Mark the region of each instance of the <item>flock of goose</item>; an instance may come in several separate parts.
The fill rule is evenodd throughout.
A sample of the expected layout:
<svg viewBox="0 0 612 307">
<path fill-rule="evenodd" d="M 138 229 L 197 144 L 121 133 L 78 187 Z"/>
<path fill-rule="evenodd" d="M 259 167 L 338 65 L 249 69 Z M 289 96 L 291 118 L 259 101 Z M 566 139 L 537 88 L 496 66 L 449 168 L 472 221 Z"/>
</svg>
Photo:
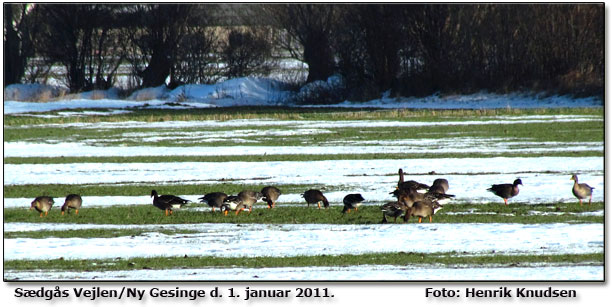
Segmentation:
<svg viewBox="0 0 612 307">
<path fill-rule="evenodd" d="M 411 180 L 405 182 L 403 169 L 398 169 L 399 180 L 395 190 L 390 193 L 396 197 L 398 201 L 388 202 L 380 207 L 383 214 L 382 223 L 387 223 L 387 217 L 392 217 L 396 223 L 398 216 L 406 222 L 413 216 L 421 223 L 423 218 L 428 218 L 431 223 L 433 215 L 456 195 L 446 194 L 449 188 L 448 180 L 441 178 L 435 180 L 431 186 Z M 213 212 L 218 209 L 227 215 L 229 211 L 235 211 L 236 215 L 245 210 L 251 212 L 254 204 L 260 200 L 265 201 L 269 209 L 274 208 L 281 193 L 279 189 L 273 186 L 266 186 L 259 192 L 245 189 L 236 195 L 228 195 L 222 192 L 208 193 L 198 199 L 203 203 L 209 204 Z M 154 206 L 164 211 L 166 216 L 171 215 L 174 209 L 179 208 L 190 201 L 174 195 L 158 195 L 157 190 L 152 190 L 151 194 Z M 507 200 L 519 194 L 519 185 L 523 185 L 521 179 L 517 179 L 511 184 L 495 184 L 486 189 L 504 200 L 505 205 L 509 205 Z M 571 178 L 574 182 L 572 189 L 573 195 L 579 200 L 581 207 L 583 199 L 589 198 L 589 205 L 591 205 L 593 188 L 584 183 L 578 183 L 578 178 L 575 173 Z M 319 207 L 329 208 L 329 202 L 320 190 L 310 189 L 301 194 L 308 206 L 315 204 Z M 40 212 L 40 217 L 46 216 L 55 202 L 51 196 L 39 196 L 32 200 L 30 210 L 34 209 Z M 350 213 L 352 209 L 356 211 L 365 199 L 361 194 L 347 194 L 343 200 L 344 207 L 341 213 Z M 61 208 L 61 214 L 74 209 L 77 215 L 82 205 L 81 195 L 69 194 Z"/>
</svg>

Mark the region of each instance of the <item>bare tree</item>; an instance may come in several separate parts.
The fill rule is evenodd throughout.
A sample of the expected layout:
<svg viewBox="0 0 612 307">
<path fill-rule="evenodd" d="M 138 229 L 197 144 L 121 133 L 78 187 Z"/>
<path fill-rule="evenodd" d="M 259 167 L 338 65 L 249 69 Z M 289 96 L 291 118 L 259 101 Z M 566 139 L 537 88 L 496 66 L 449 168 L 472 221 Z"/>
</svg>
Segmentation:
<svg viewBox="0 0 612 307">
<path fill-rule="evenodd" d="M 334 73 L 335 67 L 333 36 L 334 27 L 336 26 L 338 9 L 336 5 L 324 4 L 274 4 L 262 6 L 262 15 L 274 25 L 284 30 L 285 35 L 279 36 L 278 44 L 287 51 L 295 58 L 304 62 L 308 65 L 309 73 L 307 78 L 307 82 L 318 80 L 325 80 Z"/>
<path fill-rule="evenodd" d="M 112 35 L 114 31 L 114 13 L 121 7 L 116 5 L 88 4 L 38 4 L 35 8 L 44 18 L 44 29 L 37 39 L 38 52 L 50 62 L 61 63 L 66 69 L 66 83 L 72 92 L 94 89 L 106 89 L 113 85 L 116 72 L 123 58 L 119 49 L 115 48 L 118 39 Z"/>
<path fill-rule="evenodd" d="M 212 46 L 209 39 L 204 36 L 211 34 L 198 28 L 206 27 L 208 22 L 208 10 L 215 8 L 211 5 L 159 4 L 146 4 L 144 5 L 135 5 L 130 7 L 133 23 L 129 30 L 130 34 L 130 41 L 133 45 L 130 58 L 135 74 L 142 79 L 141 87 L 152 87 L 166 84 L 167 78 L 171 77 L 170 84 L 181 83 L 173 73 L 177 69 L 183 67 L 184 63 L 180 62 L 194 50 L 185 52 L 183 42 L 187 36 L 186 44 L 192 47 L 197 46 L 192 44 L 197 35 L 202 37 L 195 39 L 203 44 L 201 52 L 210 52 L 209 48 Z"/>
<path fill-rule="evenodd" d="M 4 85 L 22 82 L 27 66 L 28 60 L 35 55 L 34 44 L 31 36 L 36 36 L 41 24 L 32 11 L 33 4 L 14 4 L 4 3 L 4 34 Z"/>
</svg>

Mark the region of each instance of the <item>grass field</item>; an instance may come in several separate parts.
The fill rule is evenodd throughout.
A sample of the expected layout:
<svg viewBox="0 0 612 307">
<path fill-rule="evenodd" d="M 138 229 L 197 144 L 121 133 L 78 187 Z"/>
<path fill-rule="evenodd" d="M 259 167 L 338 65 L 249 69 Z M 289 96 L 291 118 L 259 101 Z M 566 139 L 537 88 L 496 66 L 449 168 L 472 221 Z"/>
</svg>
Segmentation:
<svg viewBox="0 0 612 307">
<path fill-rule="evenodd" d="M 602 108 L 567 109 L 433 110 L 349 110 L 337 108 L 270 108 L 250 107 L 185 110 L 138 110 L 110 117 L 98 116 L 62 117 L 4 116 L 5 165 L 23 165 L 32 169 L 50 165 L 59 169 L 64 165 L 103 164 L 141 164 L 188 162 L 210 162 L 214 163 L 299 161 L 372 160 L 395 160 L 401 165 L 413 159 L 471 158 L 482 159 L 501 157 L 531 158 L 552 157 L 585 158 L 601 157 L 603 163 L 604 113 Z M 162 225 L 212 223 L 245 224 L 303 224 L 372 225 L 380 223 L 382 217 L 379 207 L 384 200 L 369 200 L 357 212 L 342 214 L 338 204 L 326 209 L 307 208 L 304 203 L 290 202 L 271 210 L 260 204 L 250 213 L 224 215 L 199 208 L 205 205 L 193 203 L 167 217 L 159 210 L 147 203 L 101 207 L 86 204 L 79 214 L 62 216 L 55 206 L 47 217 L 40 218 L 36 212 L 28 211 L 28 202 L 21 208 L 4 208 L 4 223 L 17 223 L 84 225 Z M 585 263 L 603 264 L 603 253 L 539 255 L 489 255 L 450 253 L 371 253 L 360 255 L 332 255 L 293 257 L 257 257 L 240 259 L 240 266 L 252 267 L 307 266 L 342 266 L 364 264 L 436 264 L 473 266 L 486 265 Z M 536 202 L 516 201 L 507 206 L 500 202 L 450 203 L 434 217 L 434 223 L 603 224 L 604 202 L 597 200 L 591 205 L 578 206 L 577 201 L 561 202 L 550 199 Z M 5 270 L 92 270 L 97 271 L 178 268 L 229 267 L 237 261 L 232 258 L 202 255 L 197 257 L 166 257 L 107 259 L 92 259 L 5 260 Z M 36 181 L 12 185 L 10 180 L 23 174 L 5 174 L 4 199 L 31 198 L 43 194 L 56 196 L 56 207 L 61 206 L 62 196 L 72 192 L 87 196 L 149 196 L 152 184 L 134 177 L 132 182 L 42 183 Z M 153 185 L 156 189 L 178 195 L 199 195 L 214 190 L 236 193 L 244 189 L 260 190 L 263 185 L 260 174 L 250 174 L 248 178 L 219 173 L 216 178 L 199 184 L 185 180 L 161 181 Z M 150 230 L 128 229 L 98 229 L 51 231 L 10 231 L 4 233 L 4 240 L 34 239 L 139 237 Z M 65 146 L 68 154 L 74 144 L 114 149 L 121 153 L 146 146 L 148 154 L 97 155 L 36 154 L 37 144 Z M 569 185 L 569 171 L 528 171 L 518 168 L 515 173 L 500 174 L 492 164 L 490 171 L 441 172 L 442 176 L 466 178 L 482 175 L 509 177 L 528 175 L 537 178 L 559 176 Z M 341 191 L 349 186 L 342 182 L 330 183 L 321 178 L 315 183 L 278 183 L 284 194 L 298 194 L 314 186 L 325 185 L 329 191 Z M 299 150 L 281 154 L 236 154 L 232 146 L 283 148 L 322 148 L 320 153 L 304 153 Z M 153 148 L 187 149 L 198 147 L 213 153 L 181 155 L 157 151 Z M 27 142 L 28 154 L 11 153 L 11 145 Z M 331 146 L 354 146 L 355 152 L 325 152 Z M 190 234 L 189 230 L 159 229 L 160 234 Z M 603 169 L 589 172 L 590 178 L 603 178 Z M 382 177 L 396 178 L 396 169 L 381 173 Z M 410 172 L 411 177 L 428 176 L 427 172 Z M 57 116 L 58 112 L 48 112 L 44 114 Z M 371 185 L 365 180 L 363 190 Z M 71 175 L 77 178 L 82 175 L 77 172 Z M 215 154 L 216 147 L 224 150 Z M 582 172 L 579 164 L 574 170 Z"/>
<path fill-rule="evenodd" d="M 4 209 L 5 222 L 51 223 L 100 224 L 131 224 L 135 225 L 150 224 L 230 223 L 244 224 L 249 223 L 280 224 L 376 224 L 381 222 L 382 216 L 379 206 L 363 206 L 358 211 L 342 214 L 342 207 L 334 206 L 327 209 L 318 209 L 314 206 L 308 207 L 304 204 L 294 206 L 270 209 L 260 206 L 254 208 L 252 213 L 242 212 L 236 216 L 233 212 L 224 217 L 220 212 L 200 211 L 189 210 L 195 207 L 187 207 L 176 211 L 172 216 L 164 216 L 164 212 L 150 205 L 118 206 L 107 208 L 94 208 L 82 209 L 78 215 L 60 215 L 58 211 L 53 212 L 47 216 L 40 218 L 37 212 L 33 212 L 22 209 Z M 604 205 L 600 201 L 591 205 L 565 204 L 542 204 L 538 205 L 522 204 L 514 204 L 507 206 L 500 204 L 449 204 L 435 216 L 434 221 L 438 223 L 595 223 L 603 223 L 603 215 L 588 215 L 584 213 L 593 213 L 604 209 Z M 74 234 L 78 237 L 92 237 L 86 229 Z M 40 234 L 31 233 L 32 236 L 40 237 Z M 413 218 L 409 221 L 414 224 L 417 220 Z M 28 237 L 26 232 L 22 237 Z M 398 218 L 397 223 L 403 222 Z"/>
</svg>

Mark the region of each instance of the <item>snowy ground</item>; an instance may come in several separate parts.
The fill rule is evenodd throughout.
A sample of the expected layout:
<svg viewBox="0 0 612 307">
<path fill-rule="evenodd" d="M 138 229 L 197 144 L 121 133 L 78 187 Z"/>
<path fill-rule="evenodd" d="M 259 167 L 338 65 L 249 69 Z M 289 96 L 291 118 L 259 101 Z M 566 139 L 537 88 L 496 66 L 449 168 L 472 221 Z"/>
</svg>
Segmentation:
<svg viewBox="0 0 612 307">
<path fill-rule="evenodd" d="M 199 281 L 203 280 L 272 281 L 294 280 L 292 281 L 315 280 L 327 281 L 331 280 L 348 281 L 353 280 L 364 281 L 368 280 L 379 281 L 405 281 L 426 280 L 437 281 L 470 280 L 474 281 L 517 280 L 524 281 L 528 280 L 589 281 L 600 281 L 604 279 L 604 273 L 603 266 L 586 264 L 582 265 L 570 265 L 523 267 L 455 267 L 413 266 L 369 265 L 334 267 L 287 267 L 258 269 L 254 268 L 219 268 L 185 269 L 143 270 L 92 272 L 80 272 L 28 271 L 5 271 L 4 278 L 11 280 L 15 279 L 23 281 L 30 280 L 132 280 L 148 281 L 171 280 L 188 280 Z"/>
<path fill-rule="evenodd" d="M 112 238 L 20 239 L 5 239 L 5 260 L 18 259 L 97 259 L 163 256 L 205 256 L 234 257 L 359 254 L 373 252 L 413 252 L 418 253 L 455 252 L 473 254 L 510 254 L 515 255 L 591 253 L 604 252 L 603 224 L 547 224 L 535 225 L 513 224 L 434 224 L 354 225 L 256 225 L 211 224 L 173 225 L 88 225 L 6 223 L 4 231 L 31 231 L 91 229 L 95 228 L 114 229 L 124 228 L 150 230 L 142 235 Z M 5 278 L 16 278 L 28 280 L 45 279 L 122 279 L 149 280 L 169 279 L 190 280 L 410 280 L 515 280 L 568 280 L 603 280 L 603 267 L 595 264 L 584 266 L 556 266 L 532 264 L 528 267 L 471 267 L 417 266 L 374 266 L 273 268 L 259 269 L 237 268 L 219 269 L 215 268 L 162 271 L 148 270 L 91 273 L 42 271 L 30 272 L 5 272 Z M 161 228 L 168 230 L 192 230 L 198 233 L 167 235 L 155 231 Z M 585 233 L 592 234 L 587 241 L 584 237 Z"/>
<path fill-rule="evenodd" d="M 270 138 L 318 135 L 343 127 L 405 129 L 430 125 L 470 125 L 600 121 L 602 117 L 581 115 L 533 116 L 482 116 L 469 121 L 414 122 L 410 121 L 280 121 L 263 119 L 222 121 L 112 122 L 36 125 L 42 128 L 69 127 L 110 131 L 121 128 L 149 128 L 157 131 L 126 133 L 82 141 L 70 140 L 46 140 L 22 142 L 4 142 L 3 157 L 148 156 L 152 155 L 203 156 L 221 155 L 322 154 L 342 155 L 353 153 L 540 153 L 542 157 L 520 158 L 501 158 L 362 160 L 237 162 L 15 164 L 4 164 L 4 184 L 129 184 L 152 185 L 170 183 L 206 184 L 229 178 L 244 185 L 301 184 L 323 189 L 335 207 L 347 193 L 363 193 L 368 205 L 379 205 L 391 199 L 389 193 L 397 181 L 397 168 L 403 168 L 407 178 L 428 183 L 441 176 L 450 180 L 450 193 L 457 195 L 455 202 L 483 203 L 502 201 L 485 190 L 492 184 L 511 182 L 519 176 L 523 181 L 520 194 L 510 202 L 531 203 L 573 202 L 571 174 L 578 173 L 580 180 L 595 187 L 593 201 L 604 201 L 604 142 L 538 142 L 526 139 L 468 137 L 458 133 L 448 140 L 432 138 L 368 141 L 340 140 L 321 146 L 264 146 L 256 144 Z M 255 225 L 213 224 L 185 225 L 97 225 L 4 223 L 4 231 L 23 231 L 91 228 L 144 227 L 148 232 L 136 237 L 101 238 L 4 239 L 4 259 L 82 259 L 149 256 L 257 256 L 306 255 L 383 252 L 466 252 L 472 254 L 561 254 L 599 253 L 604 251 L 603 224 L 409 224 L 387 225 Z M 29 280 L 69 279 L 186 280 L 451 280 L 603 280 L 603 266 L 596 264 L 564 265 L 537 264 L 517 267 L 364 266 L 247 269 L 243 268 L 216 268 L 103 272 L 5 271 L 3 278 Z M 282 91 L 282 86 L 267 79 L 241 78 L 214 85 L 190 85 L 170 91 L 162 87 L 142 90 L 125 99 L 118 99 L 111 91 L 104 99 L 92 100 L 87 92 L 77 99 L 52 101 L 44 103 L 5 100 L 3 114 L 49 117 L 100 115 L 107 116 L 130 112 L 135 108 L 183 109 L 228 106 L 279 106 L 289 94 Z M 446 109 L 602 107 L 602 102 L 594 97 L 576 99 L 564 96 L 477 93 L 472 95 L 416 98 L 383 98 L 363 103 L 345 102 L 333 106 L 351 108 L 431 108 Z M 144 196 L 83 196 L 85 208 L 98 206 L 151 204 L 151 197 Z M 172 147 L 118 146 L 105 143 L 122 140 L 140 142 L 173 141 L 193 146 Z M 548 157 L 547 154 L 571 151 L 602 151 L 602 157 Z M 304 205 L 300 195 L 287 193 L 280 196 L 279 205 Z M 5 199 L 4 208 L 29 208 L 30 198 Z M 167 235 L 158 232 L 161 227 L 171 229 L 192 229 L 198 233 Z M 219 141 L 232 142 L 236 146 L 214 146 Z M 194 201 L 202 195 L 181 195 Z M 27 87 L 12 89 L 27 95 Z M 482 211 L 456 214 L 488 214 Z M 198 127 L 198 132 L 181 131 Z M 603 216 L 603 211 L 588 213 Z M 199 206 L 185 210 L 203 210 Z"/>
<path fill-rule="evenodd" d="M 304 184 L 327 191 L 326 186 L 342 186 L 340 191 L 331 191 L 325 194 L 333 204 L 341 203 L 343 197 L 350 193 L 361 193 L 368 202 L 381 204 L 392 199 L 390 193 L 397 181 L 397 168 L 403 168 L 408 174 L 406 180 L 412 179 L 431 184 L 436 178 L 445 177 L 450 183 L 449 193 L 456 195 L 456 201 L 473 203 L 496 202 L 502 200 L 486 190 L 491 184 L 510 183 L 519 176 L 523 182 L 520 194 L 511 200 L 523 203 L 544 203 L 577 201 L 571 191 L 573 183 L 570 179 L 572 173 L 579 173 L 581 182 L 588 182 L 594 189 L 593 201 L 603 201 L 604 190 L 603 159 L 596 157 L 578 157 L 574 158 L 560 157 L 504 158 L 493 158 L 381 160 L 344 160 L 297 162 L 291 161 L 263 162 L 188 162 L 166 163 L 86 163 L 34 165 L 26 164 L 5 164 L 4 184 L 97 184 L 101 183 L 148 184 L 153 187 L 157 184 L 179 182 L 183 183 L 210 184 L 218 183 L 223 178 L 247 185 Z M 152 202 L 147 194 L 140 197 L 84 197 L 84 205 L 99 206 L 125 204 L 146 204 Z M 5 199 L 5 207 L 28 207 L 31 200 L 23 199 Z M 279 203 L 303 203 L 299 194 L 286 194 L 279 197 Z M 199 195 L 182 195 L 196 203 Z M 423 175 L 435 170 L 436 175 Z M 214 191 L 201 191 L 203 195 Z M 287 172 L 288 169 L 300 171 Z"/>
<path fill-rule="evenodd" d="M 234 224 L 205 224 L 184 225 L 129 225 L 114 227 L 108 225 L 105 229 L 122 228 L 152 230 L 141 235 L 110 238 L 71 238 L 39 239 L 21 238 L 4 240 L 5 260 L 22 259 L 97 259 L 164 256 L 212 256 L 221 257 L 306 256 L 373 253 L 378 252 L 405 252 L 424 253 L 447 252 L 464 252 L 472 254 L 505 254 L 520 255 L 602 253 L 604 244 L 602 224 L 500 224 L 496 223 L 478 224 L 435 224 L 341 225 L 313 224 L 300 225 Z M 39 226 L 7 223 L 5 229 L 20 229 L 33 231 L 56 230 L 55 224 Z M 160 229 L 171 230 L 192 230 L 198 233 L 167 235 L 156 231 Z M 81 229 L 79 225 L 66 226 L 59 224 L 58 229 Z M 98 228 L 93 225 L 85 225 L 87 229 Z M 587 240 L 584 236 L 585 232 L 591 234 Z"/>
<path fill-rule="evenodd" d="M 10 100 L 4 101 L 4 114 L 9 114 L 52 111 L 53 110 L 90 108 L 132 108 L 136 107 L 149 108 L 204 108 L 226 106 L 268 105 L 266 106 L 293 105 L 285 100 L 291 95 L 285 91 L 281 83 L 270 79 L 262 78 L 238 78 L 211 85 L 189 85 L 181 86 L 171 91 L 161 87 L 141 90 L 134 93 L 127 99 L 115 99 L 116 91 L 110 90 L 109 98 L 96 100 L 88 99 L 62 100 L 43 103 L 27 102 L 11 100 L 12 97 L 23 99 L 33 96 L 28 94 L 29 91 L 37 91 L 37 89 L 27 85 L 13 85 L 5 90 L 5 95 Z M 444 96 L 434 95 L 422 98 L 391 98 L 386 96 L 382 98 L 362 103 L 358 103 L 346 101 L 332 106 L 352 108 L 356 107 L 393 108 L 429 108 L 452 109 L 514 108 L 548 108 L 571 107 L 601 107 L 602 103 L 600 99 L 594 97 L 580 98 L 576 99 L 568 96 L 545 96 L 537 94 L 529 94 L 517 93 L 504 95 L 485 93 L 476 93 L 469 95 L 454 95 Z M 87 92 L 79 97 L 88 97 Z M 22 95 L 13 95 L 15 91 Z M 334 82 L 331 77 L 327 82 Z M 174 103 L 169 106 L 168 102 Z"/>
</svg>

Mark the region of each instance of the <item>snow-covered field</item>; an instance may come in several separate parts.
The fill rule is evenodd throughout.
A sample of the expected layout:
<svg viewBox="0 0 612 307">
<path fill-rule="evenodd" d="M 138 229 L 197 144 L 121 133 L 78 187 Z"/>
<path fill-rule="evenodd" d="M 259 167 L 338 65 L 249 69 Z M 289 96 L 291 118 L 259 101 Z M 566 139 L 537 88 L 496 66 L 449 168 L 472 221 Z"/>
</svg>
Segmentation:
<svg viewBox="0 0 612 307">
<path fill-rule="evenodd" d="M 570 178 L 572 173 L 580 173 L 580 179 L 594 187 L 594 201 L 603 201 L 603 160 L 596 157 L 581 157 L 503 158 L 493 158 L 381 160 L 338 160 L 301 162 L 287 161 L 265 162 L 186 162 L 164 163 L 84 163 L 35 165 L 31 164 L 6 164 L 4 184 L 113 184 L 147 184 L 152 185 L 177 182 L 195 184 L 214 184 L 223 178 L 249 185 L 308 184 L 325 191 L 327 186 L 343 185 L 343 190 L 326 193 L 330 202 L 340 204 L 345 195 L 351 193 L 361 193 L 367 201 L 381 204 L 392 199 L 390 193 L 397 180 L 396 170 L 401 167 L 407 172 L 420 175 L 407 175 L 407 178 L 429 183 L 442 176 L 450 182 L 449 193 L 456 195 L 456 201 L 478 203 L 502 201 L 487 190 L 491 184 L 511 182 L 519 176 L 523 182 L 520 194 L 511 200 L 523 203 L 564 202 L 577 201 L 571 192 L 573 182 Z M 102 197 L 84 198 L 85 203 L 92 206 L 143 204 L 151 201 L 147 194 L 140 197 L 109 197 L 107 201 Z M 28 207 L 31 200 L 19 199 L 5 199 L 5 207 Z M 281 195 L 278 203 L 300 203 L 304 201 L 299 194 Z M 196 203 L 199 195 L 182 195 Z M 423 175 L 435 170 L 436 175 Z M 202 191 L 203 194 L 213 191 Z"/>
<path fill-rule="evenodd" d="M 102 259 L 161 256 L 165 257 L 182 256 L 251 257 L 303 256 L 357 254 L 380 252 L 410 252 L 419 253 L 452 252 L 475 254 L 499 254 L 522 255 L 603 253 L 603 224 L 500 224 L 496 223 L 478 224 L 438 224 L 434 223 L 418 224 L 411 223 L 387 225 L 329 225 L 325 224 L 287 225 L 247 224 L 243 225 L 225 224 L 161 225 L 126 225 L 119 227 L 106 226 L 105 229 L 122 228 L 151 230 L 140 236 L 130 236 L 110 238 L 76 238 L 32 239 L 27 238 L 5 239 L 5 260 L 28 259 L 34 260 L 63 258 L 68 259 Z M 54 224 L 35 227 L 9 224 L 4 225 L 8 229 L 26 229 L 30 231 L 55 230 Z M 192 230 L 198 233 L 168 235 L 156 232 L 161 229 L 168 230 Z M 66 227 L 59 225 L 60 229 L 80 229 L 79 224 Z M 587 240 L 584 236 L 585 232 L 591 234 Z"/>
<path fill-rule="evenodd" d="M 323 189 L 333 206 L 338 206 L 347 193 L 361 193 L 366 199 L 365 205 L 379 205 L 391 199 L 390 191 L 397 181 L 397 169 L 403 167 L 407 178 L 427 183 L 442 176 L 450 181 L 449 193 L 457 195 L 455 202 L 474 204 L 503 201 L 486 190 L 491 184 L 512 182 L 516 177 L 523 180 L 520 194 L 510 201 L 523 204 L 573 202 L 571 174 L 578 173 L 580 180 L 594 187 L 593 201 L 604 201 L 604 142 L 545 142 L 526 139 L 469 137 L 456 133 L 449 139 L 429 138 L 364 141 L 345 139 L 330 142 L 322 146 L 268 146 L 256 144 L 267 139 L 330 133 L 330 129 L 355 127 L 401 129 L 426 126 L 446 126 L 601 121 L 602 117 L 585 115 L 484 116 L 467 121 L 447 121 L 427 122 L 370 120 L 338 121 L 281 121 L 264 119 L 217 121 L 118 122 L 46 124 L 35 127 L 54 129 L 65 127 L 110 132 L 107 138 L 79 140 L 75 139 L 4 142 L 3 157 L 216 156 L 330 154 L 339 158 L 326 161 L 116 163 L 4 164 L 4 185 L 46 184 L 134 184 L 154 186 L 158 184 L 210 184 L 226 178 L 243 185 L 300 184 Z M 166 256 L 207 256 L 234 257 L 358 254 L 377 252 L 465 252 L 471 254 L 575 254 L 604 252 L 603 224 L 434 224 L 362 225 L 245 225 L 223 224 L 173 225 L 97 225 L 4 223 L 4 231 L 36 231 L 90 228 L 145 228 L 147 232 L 135 237 L 93 238 L 4 239 L 4 259 L 85 259 Z M 367 266 L 246 269 L 242 268 L 217 268 L 104 272 L 5 271 L 4 278 L 32 280 L 66 279 L 189 280 L 463 280 L 603 280 L 603 266 L 596 264 L 564 265 L 539 264 L 531 266 L 505 267 Z M 83 98 L 39 103 L 4 100 L 4 114 L 49 117 L 100 115 L 109 116 L 129 112 L 134 108 L 206 108 L 222 106 L 277 105 L 287 94 L 274 82 L 253 78 L 242 78 L 211 86 L 185 86 L 172 91 L 160 88 L 144 90 L 127 99 L 109 98 L 97 100 Z M 474 95 L 416 98 L 383 98 L 363 103 L 346 102 L 336 105 L 343 107 L 475 109 L 505 108 L 602 107 L 599 99 L 515 94 L 503 95 L 479 93 Z M 539 157 L 344 160 L 341 155 L 357 153 L 397 153 L 416 154 L 431 153 L 528 153 Z M 144 196 L 83 196 L 85 207 L 149 204 L 152 198 Z M 171 140 L 184 146 L 125 146 L 107 143 L 127 140 L 146 143 Z M 546 155 L 574 151 L 601 151 L 601 157 L 554 157 Z M 4 198 L 4 208 L 29 208 L 30 198 Z M 285 193 L 279 200 L 279 206 L 303 204 L 300 194 Z M 164 235 L 158 231 L 162 228 L 196 230 L 193 234 Z M 147 128 L 155 131 L 112 134 L 113 129 Z M 180 195 L 193 201 L 202 195 Z M 235 145 L 215 146 L 221 140 Z M 601 211 L 586 214 L 604 215 Z M 197 206 L 184 210 L 201 210 Z"/>
<path fill-rule="evenodd" d="M 603 224 L 547 224 L 535 225 L 513 224 L 428 224 L 360 225 L 244 225 L 220 224 L 166 225 L 82 225 L 9 223 L 4 225 L 6 231 L 31 231 L 91 229 L 95 228 L 114 229 L 125 228 L 151 230 L 140 236 L 84 239 L 80 238 L 54 239 L 4 239 L 5 259 L 29 259 L 33 260 L 54 259 L 99 259 L 162 256 L 208 256 L 233 257 L 359 254 L 371 252 L 413 252 L 417 253 L 452 252 L 476 254 L 531 255 L 545 254 L 600 253 L 604 250 Z M 456 266 L 406 266 L 368 265 L 341 267 L 311 267 L 254 269 L 242 268 L 220 268 L 96 272 L 44 271 L 5 271 L 5 278 L 27 280 L 72 279 L 121 280 L 350 280 L 603 280 L 603 267 L 596 264 L 568 265 L 524 264 L 520 266 L 504 267 L 486 266 L 482 267 Z M 158 229 L 198 231 L 194 234 L 166 235 L 159 233 Z"/>
</svg>

